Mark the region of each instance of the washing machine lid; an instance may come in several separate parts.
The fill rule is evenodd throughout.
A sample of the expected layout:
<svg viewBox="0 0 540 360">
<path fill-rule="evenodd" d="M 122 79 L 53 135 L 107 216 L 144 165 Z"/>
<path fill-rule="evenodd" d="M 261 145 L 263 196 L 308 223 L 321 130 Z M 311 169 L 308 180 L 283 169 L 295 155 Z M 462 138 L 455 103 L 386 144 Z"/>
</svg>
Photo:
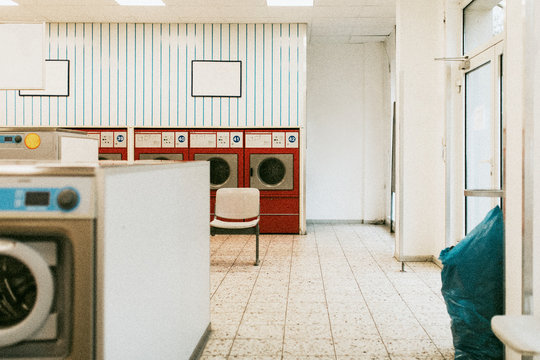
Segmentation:
<svg viewBox="0 0 540 360">
<path fill-rule="evenodd" d="M 142 153 L 138 156 L 140 160 L 171 160 L 182 161 L 183 159 L 183 154 L 181 153 Z"/>
<path fill-rule="evenodd" d="M 35 250 L 20 242 L 5 238 L 0 238 L 0 296 L 4 301 L 0 302 L 0 311 L 3 315 L 0 319 L 0 347 L 12 345 L 28 338 L 42 327 L 49 315 L 54 296 L 54 285 L 52 275 L 46 260 Z"/>
<path fill-rule="evenodd" d="M 223 187 L 227 188 L 234 187 L 238 187 L 238 154 L 194 154 L 194 160 L 209 161 L 210 163 L 210 187 L 213 191 Z"/>
<path fill-rule="evenodd" d="M 294 158 L 293 154 L 250 154 L 250 186 L 263 190 L 294 190 Z"/>
</svg>

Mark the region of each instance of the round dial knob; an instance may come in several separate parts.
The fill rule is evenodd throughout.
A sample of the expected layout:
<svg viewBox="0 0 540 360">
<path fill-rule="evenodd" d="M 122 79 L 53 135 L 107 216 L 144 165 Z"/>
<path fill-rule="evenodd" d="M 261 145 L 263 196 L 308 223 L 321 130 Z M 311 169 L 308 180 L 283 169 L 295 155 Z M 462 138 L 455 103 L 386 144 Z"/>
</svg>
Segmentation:
<svg viewBox="0 0 540 360">
<path fill-rule="evenodd" d="M 57 199 L 58 205 L 61 209 L 66 210 L 71 210 L 76 207 L 79 201 L 79 197 L 76 191 L 75 191 L 71 189 L 64 189 L 58 194 Z"/>
<path fill-rule="evenodd" d="M 22 140 L 22 136 L 18 135 L 16 135 L 14 139 L 16 143 L 20 143 Z"/>
</svg>

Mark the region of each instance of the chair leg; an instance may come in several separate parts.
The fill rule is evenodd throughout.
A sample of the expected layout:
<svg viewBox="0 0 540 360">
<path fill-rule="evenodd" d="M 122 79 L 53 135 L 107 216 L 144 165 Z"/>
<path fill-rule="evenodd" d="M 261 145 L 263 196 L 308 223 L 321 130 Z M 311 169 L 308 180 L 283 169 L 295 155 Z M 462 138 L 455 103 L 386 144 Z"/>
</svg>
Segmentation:
<svg viewBox="0 0 540 360">
<path fill-rule="evenodd" d="M 259 265 L 259 225 L 257 224 L 255 229 L 256 233 L 256 260 L 254 265 L 257 266 Z"/>
</svg>

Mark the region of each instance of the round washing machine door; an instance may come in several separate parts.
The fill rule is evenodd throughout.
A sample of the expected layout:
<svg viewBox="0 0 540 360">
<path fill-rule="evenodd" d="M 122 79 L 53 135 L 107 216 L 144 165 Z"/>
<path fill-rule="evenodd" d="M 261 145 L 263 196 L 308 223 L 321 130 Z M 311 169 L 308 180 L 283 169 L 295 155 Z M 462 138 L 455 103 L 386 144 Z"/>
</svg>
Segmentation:
<svg viewBox="0 0 540 360">
<path fill-rule="evenodd" d="M 217 187 L 225 184 L 229 179 L 231 175 L 231 169 L 227 161 L 220 157 L 212 157 L 207 160 L 210 162 L 210 181 L 212 186 Z"/>
<path fill-rule="evenodd" d="M 49 314 L 54 295 L 54 287 L 52 274 L 47 263 L 36 250 L 19 242 L 10 239 L 0 238 L 0 347 L 11 345 L 26 339 L 42 327 Z"/>
<path fill-rule="evenodd" d="M 278 185 L 284 180 L 286 172 L 286 168 L 283 162 L 279 159 L 275 157 L 270 157 L 261 161 L 258 167 L 258 175 L 261 181 L 269 185 L 273 186 Z"/>
</svg>

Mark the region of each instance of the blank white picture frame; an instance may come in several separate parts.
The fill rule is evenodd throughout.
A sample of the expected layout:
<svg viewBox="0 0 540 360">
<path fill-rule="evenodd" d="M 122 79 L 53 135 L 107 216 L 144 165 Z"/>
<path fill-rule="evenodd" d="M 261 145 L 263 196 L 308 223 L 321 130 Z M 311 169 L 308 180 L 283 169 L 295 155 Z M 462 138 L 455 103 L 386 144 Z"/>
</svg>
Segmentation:
<svg viewBox="0 0 540 360">
<path fill-rule="evenodd" d="M 0 24 L 0 47 L 2 55 L 0 58 L 0 90 L 6 90 L 35 89 L 44 89 L 45 47 L 45 26 L 43 22 L 39 24 Z"/>
<path fill-rule="evenodd" d="M 241 97 L 242 91 L 241 87 L 242 65 L 241 61 L 228 61 L 206 60 L 192 60 L 192 88 L 192 97 Z"/>
<path fill-rule="evenodd" d="M 19 96 L 54 96 L 65 97 L 69 96 L 69 60 L 57 60 L 47 59 L 45 62 L 45 85 L 43 90 L 19 90 Z"/>
</svg>

